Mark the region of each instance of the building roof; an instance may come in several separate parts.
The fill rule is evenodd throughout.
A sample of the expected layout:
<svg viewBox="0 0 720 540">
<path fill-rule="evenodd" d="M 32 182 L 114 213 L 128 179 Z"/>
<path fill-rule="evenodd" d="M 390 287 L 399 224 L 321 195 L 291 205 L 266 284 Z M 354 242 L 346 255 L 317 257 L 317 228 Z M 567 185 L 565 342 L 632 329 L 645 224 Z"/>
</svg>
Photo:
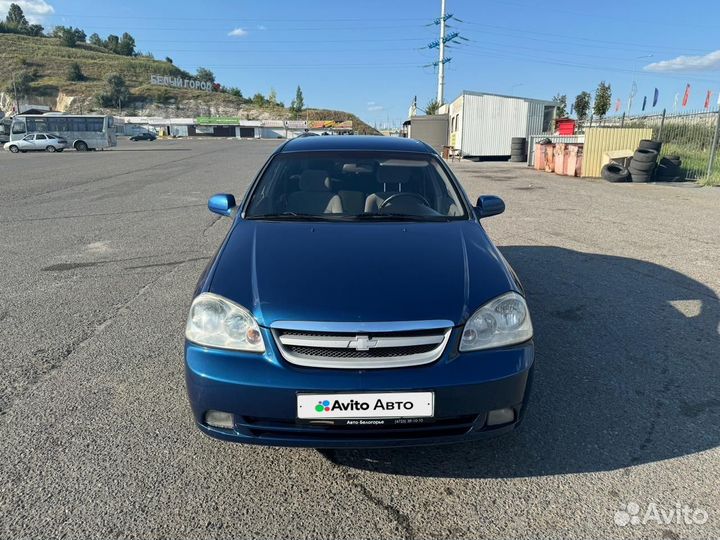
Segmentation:
<svg viewBox="0 0 720 540">
<path fill-rule="evenodd" d="M 519 96 L 515 96 L 500 94 L 486 92 L 482 92 L 463 90 L 462 95 L 489 96 L 499 97 L 503 98 L 524 100 L 524 101 L 540 103 L 547 105 L 557 106 L 560 103 L 550 100 L 523 97 Z"/>
<path fill-rule="evenodd" d="M 373 136 L 335 136 L 319 136 L 301 137 L 290 140 L 279 148 L 278 152 L 300 152 L 343 151 L 374 151 L 428 153 L 435 152 L 424 143 L 418 140 L 395 137 Z"/>
</svg>

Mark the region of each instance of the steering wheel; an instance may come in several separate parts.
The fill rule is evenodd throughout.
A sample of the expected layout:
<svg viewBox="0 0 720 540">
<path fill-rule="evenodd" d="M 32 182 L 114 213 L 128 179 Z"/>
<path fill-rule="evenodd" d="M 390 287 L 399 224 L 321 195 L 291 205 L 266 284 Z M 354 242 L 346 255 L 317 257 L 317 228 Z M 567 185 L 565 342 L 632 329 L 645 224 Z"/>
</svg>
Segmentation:
<svg viewBox="0 0 720 540">
<path fill-rule="evenodd" d="M 430 205 L 426 198 L 421 195 L 417 193 L 411 192 L 401 192 L 392 195 L 379 205 L 378 210 L 382 210 L 384 208 L 392 201 L 398 198 L 403 197 L 410 197 L 415 199 L 423 204 L 428 207 L 430 207 Z"/>
</svg>

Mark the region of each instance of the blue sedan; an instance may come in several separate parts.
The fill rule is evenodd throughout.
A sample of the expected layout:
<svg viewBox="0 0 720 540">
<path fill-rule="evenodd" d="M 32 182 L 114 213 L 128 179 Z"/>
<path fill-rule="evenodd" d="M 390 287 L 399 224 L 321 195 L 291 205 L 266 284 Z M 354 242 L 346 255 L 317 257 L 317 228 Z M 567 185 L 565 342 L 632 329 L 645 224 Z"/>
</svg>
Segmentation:
<svg viewBox="0 0 720 540">
<path fill-rule="evenodd" d="M 231 194 L 214 195 L 207 204 L 212 212 L 234 219 L 231 229 L 197 284 L 186 325 L 185 366 L 187 389 L 196 424 L 205 434 L 223 440 L 265 445 L 331 448 L 394 446 L 447 443 L 478 439 L 508 432 L 518 426 L 526 410 L 534 359 L 532 323 L 520 281 L 481 226 L 481 219 L 504 212 L 504 201 L 492 196 L 481 196 L 473 207 L 452 172 L 434 150 L 422 142 L 394 137 L 302 137 L 282 144 L 264 164 L 239 206 Z"/>
</svg>

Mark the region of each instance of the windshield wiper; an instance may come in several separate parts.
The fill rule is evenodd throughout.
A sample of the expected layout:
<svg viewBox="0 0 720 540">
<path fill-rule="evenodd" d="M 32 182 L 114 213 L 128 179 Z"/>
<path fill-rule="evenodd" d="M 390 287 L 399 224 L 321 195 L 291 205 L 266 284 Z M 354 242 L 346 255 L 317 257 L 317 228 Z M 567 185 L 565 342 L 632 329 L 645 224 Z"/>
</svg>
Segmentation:
<svg viewBox="0 0 720 540">
<path fill-rule="evenodd" d="M 430 215 L 414 215 L 394 213 L 364 213 L 359 215 L 349 216 L 353 219 L 358 220 L 403 221 L 449 221 L 448 216 L 444 216 L 440 215 L 436 216 Z"/>
<path fill-rule="evenodd" d="M 313 221 L 331 221 L 337 219 L 332 217 L 332 215 L 322 215 L 288 212 L 283 212 L 281 213 L 272 213 L 246 216 L 246 219 L 263 219 L 286 220 Z"/>
</svg>

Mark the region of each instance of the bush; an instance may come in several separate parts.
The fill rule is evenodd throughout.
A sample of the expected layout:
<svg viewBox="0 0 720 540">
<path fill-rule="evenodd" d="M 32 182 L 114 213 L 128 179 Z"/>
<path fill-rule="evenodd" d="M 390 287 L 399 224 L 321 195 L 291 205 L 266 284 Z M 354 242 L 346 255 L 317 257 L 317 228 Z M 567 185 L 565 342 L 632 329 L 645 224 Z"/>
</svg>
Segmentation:
<svg viewBox="0 0 720 540">
<path fill-rule="evenodd" d="M 85 76 L 82 72 L 81 68 L 79 64 L 75 62 L 70 65 L 68 70 L 67 77 L 67 81 L 82 81 L 87 80 Z"/>
</svg>

